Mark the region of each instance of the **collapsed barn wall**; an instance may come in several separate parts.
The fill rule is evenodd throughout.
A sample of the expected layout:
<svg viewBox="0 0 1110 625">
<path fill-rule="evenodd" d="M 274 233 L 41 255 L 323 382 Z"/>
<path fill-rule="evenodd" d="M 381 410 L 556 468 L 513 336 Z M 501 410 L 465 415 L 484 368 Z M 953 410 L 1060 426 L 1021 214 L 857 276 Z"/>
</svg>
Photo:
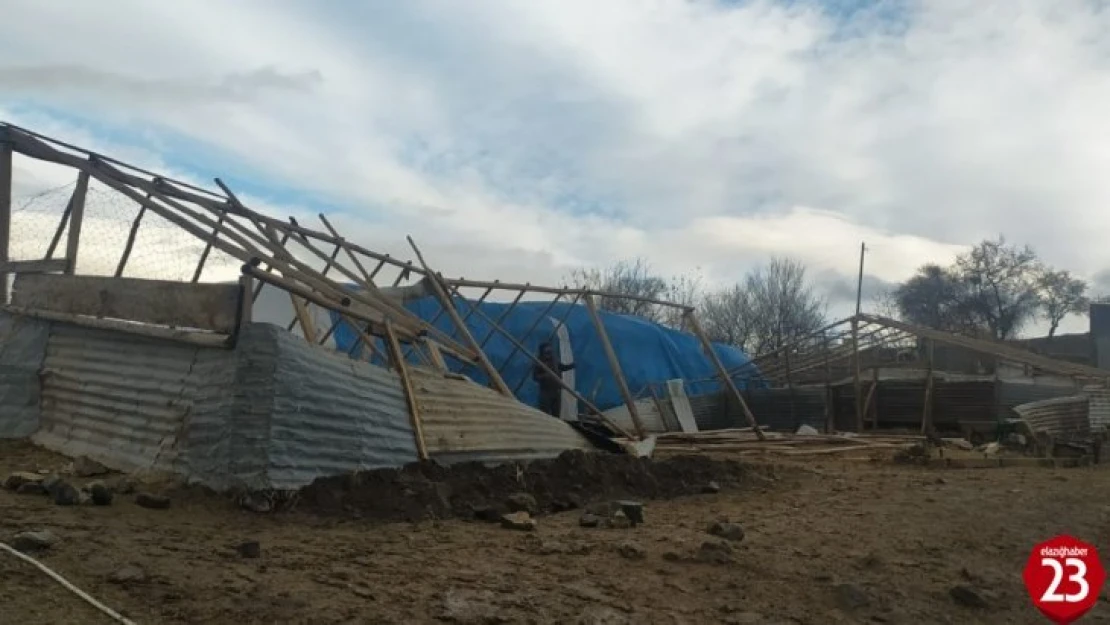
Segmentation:
<svg viewBox="0 0 1110 625">
<path fill-rule="evenodd" d="M 189 345 L 114 331 L 0 314 L 0 396 L 19 400 L 0 404 L 0 437 L 25 437 L 69 456 L 86 455 L 119 470 L 173 472 L 214 488 L 295 489 L 325 475 L 407 464 L 417 459 L 415 441 L 400 380 L 393 371 L 345 357 L 326 348 L 308 344 L 271 324 L 255 323 L 244 326 L 234 350 Z M 447 463 L 468 459 L 492 463 L 557 456 L 565 449 L 590 449 L 591 445 L 568 425 L 475 384 L 415 369 L 417 403 L 427 414 L 423 431 L 431 459 Z"/>
</svg>

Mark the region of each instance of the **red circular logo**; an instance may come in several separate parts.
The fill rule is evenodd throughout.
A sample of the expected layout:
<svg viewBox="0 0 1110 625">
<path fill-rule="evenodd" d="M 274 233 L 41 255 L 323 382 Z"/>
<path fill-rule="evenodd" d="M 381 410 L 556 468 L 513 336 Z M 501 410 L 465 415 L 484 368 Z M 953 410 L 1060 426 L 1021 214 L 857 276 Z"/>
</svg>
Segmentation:
<svg viewBox="0 0 1110 625">
<path fill-rule="evenodd" d="M 1066 625 L 1077 620 L 1089 611 L 1097 602 L 1106 578 L 1106 574 L 1095 547 L 1071 536 L 1061 535 L 1036 545 L 1031 552 L 1023 573 L 1024 583 L 1034 604 L 1041 613 L 1058 625 Z"/>
</svg>

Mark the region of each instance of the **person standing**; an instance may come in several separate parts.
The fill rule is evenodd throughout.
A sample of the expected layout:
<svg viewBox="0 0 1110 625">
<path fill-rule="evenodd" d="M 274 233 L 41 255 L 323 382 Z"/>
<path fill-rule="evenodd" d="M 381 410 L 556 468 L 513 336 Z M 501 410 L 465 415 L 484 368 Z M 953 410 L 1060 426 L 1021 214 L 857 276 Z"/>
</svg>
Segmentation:
<svg viewBox="0 0 1110 625">
<path fill-rule="evenodd" d="M 561 373 L 573 369 L 575 364 L 565 364 L 559 363 L 555 356 L 554 350 L 550 342 L 545 342 L 540 346 L 537 358 L 539 362 L 533 364 L 532 377 L 539 387 L 539 409 L 552 416 L 560 419 L 561 407 Z"/>
</svg>

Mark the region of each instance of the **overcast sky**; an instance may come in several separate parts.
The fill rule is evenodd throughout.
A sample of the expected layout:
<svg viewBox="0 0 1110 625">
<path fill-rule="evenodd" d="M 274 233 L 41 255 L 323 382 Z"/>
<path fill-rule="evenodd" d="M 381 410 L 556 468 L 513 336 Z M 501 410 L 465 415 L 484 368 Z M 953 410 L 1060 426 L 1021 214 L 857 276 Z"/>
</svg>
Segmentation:
<svg viewBox="0 0 1110 625">
<path fill-rule="evenodd" d="M 1110 292 L 1110 210 L 1110 10 L 1099 0 L 929 0 L 925 2 L 609 0 L 377 0 L 361 2 L 65 0 L 11 1 L 4 4 L 5 35 L 0 38 L 0 118 L 193 180 L 224 179 L 257 206 L 281 215 L 328 212 L 351 240 L 407 257 L 404 234 L 412 234 L 442 272 L 476 278 L 556 283 L 570 268 L 643 255 L 666 273 L 699 271 L 710 283 L 726 283 L 774 253 L 802 259 L 840 314 L 849 308 L 860 241 L 868 242 L 868 285 L 902 280 L 923 262 L 944 262 L 975 241 L 1003 233 L 1012 241 L 1032 244 L 1045 260 L 1098 282 L 1099 291 Z M 27 194 L 65 180 L 21 161 L 16 192 Z"/>
</svg>

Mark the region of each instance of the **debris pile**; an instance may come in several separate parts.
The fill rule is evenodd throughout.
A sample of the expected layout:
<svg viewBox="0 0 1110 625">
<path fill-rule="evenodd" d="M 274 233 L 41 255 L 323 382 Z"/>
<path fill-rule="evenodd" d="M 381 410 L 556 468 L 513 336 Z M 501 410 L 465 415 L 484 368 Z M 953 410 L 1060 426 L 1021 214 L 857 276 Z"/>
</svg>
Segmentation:
<svg viewBox="0 0 1110 625">
<path fill-rule="evenodd" d="M 555 459 L 489 467 L 476 462 L 444 466 L 431 462 L 414 463 L 398 469 L 384 469 L 320 478 L 300 491 L 297 507 L 328 515 L 342 515 L 381 520 L 410 520 L 460 518 L 505 523 L 505 515 L 534 515 L 582 508 L 591 502 L 629 498 L 664 498 L 702 494 L 710 483 L 717 489 L 740 486 L 749 481 L 765 486 L 770 467 L 750 467 L 733 460 L 715 460 L 704 456 L 682 455 L 660 460 L 568 450 Z M 629 523 L 642 521 L 642 509 L 637 513 L 637 502 L 621 501 L 616 504 Z M 616 514 L 597 514 L 599 525 Z M 514 524 L 524 518 L 513 516 Z"/>
</svg>

